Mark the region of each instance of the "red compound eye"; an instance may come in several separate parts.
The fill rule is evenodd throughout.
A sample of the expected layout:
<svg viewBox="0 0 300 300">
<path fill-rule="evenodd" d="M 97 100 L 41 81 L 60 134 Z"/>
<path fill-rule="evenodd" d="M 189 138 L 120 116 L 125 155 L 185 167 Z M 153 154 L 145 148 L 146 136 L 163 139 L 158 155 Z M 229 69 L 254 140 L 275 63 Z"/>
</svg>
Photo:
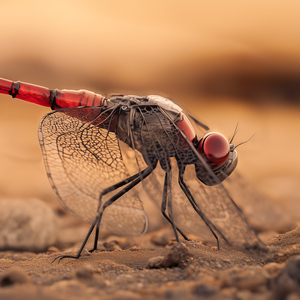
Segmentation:
<svg viewBox="0 0 300 300">
<path fill-rule="evenodd" d="M 229 143 L 226 138 L 222 135 L 221 134 L 212 132 L 205 135 L 204 136 L 200 141 L 198 148 L 198 152 L 202 155 L 210 166 L 214 169 L 218 168 L 219 167 L 225 163 L 229 156 L 230 151 L 230 147 Z"/>
</svg>

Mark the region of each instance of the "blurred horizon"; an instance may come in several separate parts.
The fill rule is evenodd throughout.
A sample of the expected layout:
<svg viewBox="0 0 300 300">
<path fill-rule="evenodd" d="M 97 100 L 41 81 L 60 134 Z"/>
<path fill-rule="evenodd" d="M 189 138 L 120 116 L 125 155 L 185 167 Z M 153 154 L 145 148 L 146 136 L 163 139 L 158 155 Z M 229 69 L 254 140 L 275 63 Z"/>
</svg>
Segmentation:
<svg viewBox="0 0 300 300">
<path fill-rule="evenodd" d="M 258 99 L 271 96 L 278 99 L 297 103 L 300 92 L 300 22 L 298 16 L 300 5 L 297 1 L 266 1 L 262 2 L 218 1 L 205 2 L 193 1 L 147 1 L 142 3 L 136 0 L 124 1 L 91 1 L 87 3 L 83 1 L 42 1 L 31 0 L 26 2 L 16 1 L 0 4 L 3 16 L 0 21 L 3 29 L 1 36 L 2 43 L 0 60 L 1 76 L 15 80 L 22 80 L 59 88 L 76 88 L 87 86 L 99 92 L 109 93 L 121 90 L 136 91 L 161 91 L 169 94 L 176 93 L 188 93 L 214 97 L 223 95 L 227 96 Z"/>
</svg>

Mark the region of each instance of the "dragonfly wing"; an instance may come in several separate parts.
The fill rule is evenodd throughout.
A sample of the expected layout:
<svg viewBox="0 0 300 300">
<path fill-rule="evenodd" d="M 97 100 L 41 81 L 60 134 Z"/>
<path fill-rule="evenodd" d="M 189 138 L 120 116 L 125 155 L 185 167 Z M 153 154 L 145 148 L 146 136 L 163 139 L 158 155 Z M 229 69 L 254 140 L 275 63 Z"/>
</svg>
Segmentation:
<svg viewBox="0 0 300 300">
<path fill-rule="evenodd" d="M 214 230 L 220 238 L 224 237 L 229 244 L 238 248 L 249 248 L 262 245 L 254 231 L 249 225 L 242 212 L 231 198 L 222 184 L 215 186 L 206 186 L 196 178 L 195 168 L 192 164 L 186 167 L 184 175 L 184 180 L 197 204 L 200 209 L 214 226 Z M 174 157 L 170 159 L 172 171 L 172 193 L 173 213 L 174 221 L 177 227 L 185 233 L 191 233 L 198 236 L 204 240 L 214 242 L 215 238 L 205 223 L 194 209 L 179 185 L 178 180 L 179 171 L 177 162 Z M 151 175 L 143 181 L 143 185 L 150 198 L 155 201 L 157 205 L 161 206 L 164 177 L 165 172 L 158 166 Z"/>
<path fill-rule="evenodd" d="M 189 164 L 186 169 L 184 175 L 184 181 L 201 211 L 203 212 L 213 225 L 216 230 L 217 235 L 222 235 L 228 243 L 236 247 L 249 248 L 259 246 L 260 242 L 252 228 L 251 228 L 242 212 L 230 196 L 227 191 L 221 183 L 215 186 L 206 186 L 196 178 L 195 167 Z M 199 234 L 203 229 L 198 227 L 189 225 L 193 232 Z M 186 219 L 189 219 L 188 215 Z"/>
<path fill-rule="evenodd" d="M 115 132 L 110 130 L 113 116 L 116 108 L 104 109 L 100 107 L 83 107 L 79 108 L 58 110 L 46 115 L 41 121 L 39 129 L 39 138 L 43 153 L 48 176 L 52 186 L 64 208 L 74 215 L 79 217 L 88 222 L 92 222 L 96 216 L 100 193 L 105 189 L 127 178 L 131 175 L 123 160 L 120 143 Z M 136 189 L 132 189 L 105 210 L 101 225 L 106 229 L 116 234 L 126 234 L 135 235 L 143 233 L 147 226 L 147 218 Z M 112 193 L 103 196 L 102 203 L 111 197 Z"/>
<path fill-rule="evenodd" d="M 166 153 L 171 154 L 169 159 L 167 154 L 164 159 L 170 162 L 172 171 L 172 193 L 173 213 L 175 225 L 185 233 L 192 233 L 209 240 L 214 240 L 213 235 L 199 215 L 194 209 L 178 183 L 179 170 L 179 166 L 185 166 L 185 170 L 183 175 L 183 179 L 197 205 L 201 211 L 207 218 L 212 225 L 211 227 L 219 237 L 236 247 L 245 248 L 259 246 L 260 242 L 254 231 L 249 225 L 242 212 L 234 202 L 228 193 L 203 158 L 199 157 L 198 165 L 202 164 L 204 173 L 202 177 L 217 185 L 209 186 L 205 185 L 196 177 L 195 166 L 190 162 L 200 155 L 191 143 L 186 142 L 182 143 L 182 139 L 187 140 L 186 136 L 176 125 L 174 121 L 167 112 L 161 109 L 162 114 L 157 114 L 157 133 L 153 132 L 149 130 L 149 140 L 153 140 L 156 145 L 167 145 L 168 149 Z M 143 185 L 149 196 L 160 206 L 162 199 L 162 195 L 165 172 L 159 165 L 150 176 L 143 181 Z M 164 160 L 163 152 L 158 146 L 157 149 L 160 155 Z M 153 118 L 151 123 L 156 122 Z M 168 123 L 169 128 L 165 129 Z"/>
</svg>

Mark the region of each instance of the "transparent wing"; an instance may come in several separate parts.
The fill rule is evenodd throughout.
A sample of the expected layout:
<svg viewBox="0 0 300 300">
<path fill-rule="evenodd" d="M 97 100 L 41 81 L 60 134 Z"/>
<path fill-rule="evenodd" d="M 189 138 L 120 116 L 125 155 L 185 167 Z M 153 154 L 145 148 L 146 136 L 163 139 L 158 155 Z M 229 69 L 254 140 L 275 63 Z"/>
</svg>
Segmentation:
<svg viewBox="0 0 300 300">
<path fill-rule="evenodd" d="M 113 128 L 112 122 L 117 112 L 117 107 L 106 109 L 99 107 L 88 108 L 84 108 L 64 109 L 53 112 L 45 116 L 41 121 L 39 129 L 39 137 L 48 176 L 52 186 L 64 208 L 71 213 L 88 222 L 92 222 L 96 215 L 100 193 L 105 189 L 127 178 L 132 175 L 123 160 L 123 155 L 128 153 L 122 153 L 120 142 Z M 106 229 L 116 234 L 136 235 L 145 232 L 147 225 L 147 218 L 138 194 L 138 190 L 132 189 L 105 210 L 101 226 Z M 112 193 L 103 196 L 102 203 L 111 197 Z M 123 151 L 130 151 L 129 147 L 124 147 Z"/>
<path fill-rule="evenodd" d="M 242 212 L 232 199 L 225 188 L 221 183 L 215 186 L 207 186 L 205 185 L 197 179 L 194 166 L 189 165 L 186 169 L 184 175 L 184 181 L 187 185 L 198 206 L 204 213 L 217 230 L 216 234 L 221 233 L 225 237 L 228 243 L 237 247 L 251 248 L 254 247 L 259 246 L 260 242 L 256 236 L 255 232 L 249 225 Z M 199 235 L 203 231 L 201 227 L 197 228 L 197 226 L 189 224 L 189 226 L 195 234 Z M 182 207 L 181 203 L 180 207 Z"/>
<path fill-rule="evenodd" d="M 175 225 L 185 233 L 192 233 L 208 240 L 215 240 L 211 232 L 198 214 L 194 209 L 178 183 L 179 168 L 186 165 L 183 179 L 196 203 L 200 209 L 206 216 L 212 225 L 214 230 L 218 236 L 234 246 L 244 248 L 259 246 L 260 242 L 246 220 L 243 214 L 231 198 L 221 183 L 214 186 L 207 186 L 197 179 L 193 163 L 196 157 L 195 153 L 196 149 L 185 141 L 183 134 L 177 127 L 167 112 L 161 110 L 162 114 L 156 113 L 156 121 L 152 115 L 151 124 L 156 123 L 156 131 L 149 130 L 148 135 L 153 144 L 161 146 L 156 147 L 161 159 L 168 159 L 171 165 L 172 173 L 172 194 L 173 212 Z M 150 176 L 143 181 L 143 185 L 149 196 L 160 206 L 161 205 L 165 171 L 159 165 Z M 202 177 L 207 176 L 207 179 L 217 184 L 219 181 L 205 161 L 200 158 L 200 164 L 202 164 L 204 173 Z M 161 150 L 163 144 L 165 151 Z"/>
</svg>

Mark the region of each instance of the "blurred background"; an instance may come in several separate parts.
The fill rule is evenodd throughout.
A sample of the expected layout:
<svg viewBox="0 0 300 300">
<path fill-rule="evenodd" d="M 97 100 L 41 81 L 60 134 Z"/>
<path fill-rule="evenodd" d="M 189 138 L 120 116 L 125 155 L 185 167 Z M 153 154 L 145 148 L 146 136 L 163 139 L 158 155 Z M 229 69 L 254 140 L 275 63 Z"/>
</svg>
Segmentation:
<svg viewBox="0 0 300 300">
<path fill-rule="evenodd" d="M 254 133 L 255 135 L 249 142 L 239 147 L 239 162 L 238 169 L 245 179 L 279 205 L 295 222 L 300 222 L 300 195 L 299 190 L 300 170 L 300 34 L 299 1 L 278 1 L 274 0 L 258 1 L 203 1 L 161 0 L 141 1 L 137 0 L 43 1 L 28 0 L 24 1 L 0 1 L 1 16 L 0 21 L 0 77 L 28 82 L 52 88 L 67 89 L 87 89 L 104 95 L 114 93 L 143 95 L 156 94 L 169 97 L 215 131 L 219 131 L 230 139 L 238 122 L 239 130 L 235 138 L 235 144 L 248 140 Z M 1 95 L 0 126 L 0 197 L 9 198 L 37 197 L 59 206 L 48 182 L 37 137 L 38 124 L 42 116 L 50 111 L 45 108 Z"/>
</svg>

